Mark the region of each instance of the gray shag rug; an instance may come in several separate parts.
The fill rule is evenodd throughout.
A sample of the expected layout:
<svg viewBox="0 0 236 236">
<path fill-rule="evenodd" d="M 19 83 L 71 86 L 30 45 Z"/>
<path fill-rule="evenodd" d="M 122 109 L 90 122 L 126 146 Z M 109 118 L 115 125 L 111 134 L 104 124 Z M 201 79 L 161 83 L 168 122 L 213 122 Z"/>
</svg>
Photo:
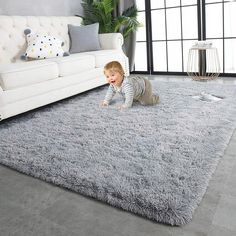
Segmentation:
<svg viewBox="0 0 236 236">
<path fill-rule="evenodd" d="M 154 91 L 160 95 L 161 103 L 155 106 L 142 106 L 136 103 L 130 110 L 120 111 L 114 108 L 120 101 L 118 97 L 114 103 L 108 108 L 100 108 L 98 105 L 106 93 L 107 87 L 102 87 L 54 104 L 13 118 L 0 123 L 0 163 L 24 173 L 72 190 L 81 194 L 95 198 L 112 205 L 143 216 L 158 222 L 174 225 L 183 225 L 190 221 L 195 210 L 204 195 L 210 179 L 228 143 L 236 125 L 236 89 L 234 85 L 193 82 L 160 82 L 152 81 Z M 193 98 L 202 92 L 206 92 L 225 98 L 217 102 L 203 101 Z"/>
</svg>

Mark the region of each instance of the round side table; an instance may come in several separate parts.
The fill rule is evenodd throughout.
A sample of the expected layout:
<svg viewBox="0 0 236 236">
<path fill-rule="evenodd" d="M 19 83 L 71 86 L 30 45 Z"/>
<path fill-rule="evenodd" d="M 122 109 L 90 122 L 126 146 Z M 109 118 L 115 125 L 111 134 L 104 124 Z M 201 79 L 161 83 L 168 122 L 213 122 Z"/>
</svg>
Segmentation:
<svg viewBox="0 0 236 236">
<path fill-rule="evenodd" d="M 205 45 L 198 45 L 196 44 L 189 49 L 187 68 L 187 73 L 193 80 L 197 80 L 201 81 L 208 80 L 216 79 L 219 75 L 220 73 L 220 65 L 218 53 L 217 48 L 207 44 Z"/>
</svg>

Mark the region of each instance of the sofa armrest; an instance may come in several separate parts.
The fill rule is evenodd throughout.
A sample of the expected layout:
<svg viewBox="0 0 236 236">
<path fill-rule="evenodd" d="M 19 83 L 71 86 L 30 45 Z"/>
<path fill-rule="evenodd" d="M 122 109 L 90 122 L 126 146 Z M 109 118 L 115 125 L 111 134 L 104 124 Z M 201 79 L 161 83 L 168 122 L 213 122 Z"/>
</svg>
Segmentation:
<svg viewBox="0 0 236 236">
<path fill-rule="evenodd" d="M 102 34 L 99 34 L 99 38 L 100 44 L 102 49 L 122 49 L 122 46 L 124 42 L 123 35 L 120 33 L 106 33 Z"/>
</svg>

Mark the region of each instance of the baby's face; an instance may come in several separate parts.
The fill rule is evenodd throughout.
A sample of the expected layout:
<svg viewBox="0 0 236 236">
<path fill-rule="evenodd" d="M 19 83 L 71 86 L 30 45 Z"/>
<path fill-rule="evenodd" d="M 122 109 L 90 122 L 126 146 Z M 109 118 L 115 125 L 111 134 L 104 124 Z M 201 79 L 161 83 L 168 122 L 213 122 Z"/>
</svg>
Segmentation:
<svg viewBox="0 0 236 236">
<path fill-rule="evenodd" d="M 122 83 L 123 79 L 123 76 L 118 72 L 109 71 L 105 73 L 106 78 L 108 83 L 113 85 L 116 86 L 120 87 Z"/>
</svg>

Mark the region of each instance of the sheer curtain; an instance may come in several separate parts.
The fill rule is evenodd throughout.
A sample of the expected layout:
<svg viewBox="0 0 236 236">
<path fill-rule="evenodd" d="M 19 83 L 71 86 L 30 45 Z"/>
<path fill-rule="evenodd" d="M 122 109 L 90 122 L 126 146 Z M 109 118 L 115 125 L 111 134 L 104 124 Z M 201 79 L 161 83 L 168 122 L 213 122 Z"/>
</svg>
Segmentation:
<svg viewBox="0 0 236 236">
<path fill-rule="evenodd" d="M 135 46 L 136 44 L 136 33 L 132 33 L 125 39 L 124 43 L 123 50 L 125 54 L 126 54 L 129 59 L 130 72 L 131 71 L 133 71 L 134 67 Z M 137 2 L 134 0 L 119 0 L 117 5 L 119 5 L 114 13 L 115 16 L 118 16 L 122 14 L 122 12 Z"/>
</svg>

